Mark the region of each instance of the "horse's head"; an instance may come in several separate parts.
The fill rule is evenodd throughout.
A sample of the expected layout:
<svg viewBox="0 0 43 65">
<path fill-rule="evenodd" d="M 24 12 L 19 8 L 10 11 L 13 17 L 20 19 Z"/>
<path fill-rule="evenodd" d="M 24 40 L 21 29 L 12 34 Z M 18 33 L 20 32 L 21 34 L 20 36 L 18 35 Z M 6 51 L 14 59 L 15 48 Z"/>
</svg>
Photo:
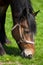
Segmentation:
<svg viewBox="0 0 43 65">
<path fill-rule="evenodd" d="M 36 27 L 35 16 L 33 14 L 29 14 L 29 18 L 27 20 L 27 17 L 22 17 L 24 18 L 21 17 L 19 21 L 19 23 L 17 19 L 19 18 L 16 18 L 16 23 L 14 27 L 12 29 L 12 34 L 15 39 L 16 40 L 18 45 L 22 52 L 21 54 L 23 57 L 27 57 L 32 58 L 32 57 L 34 54 L 35 47 L 34 49 L 35 45 L 34 47 L 34 35 L 36 32 Z M 29 22 L 30 22 L 30 23 L 29 24 Z"/>
</svg>

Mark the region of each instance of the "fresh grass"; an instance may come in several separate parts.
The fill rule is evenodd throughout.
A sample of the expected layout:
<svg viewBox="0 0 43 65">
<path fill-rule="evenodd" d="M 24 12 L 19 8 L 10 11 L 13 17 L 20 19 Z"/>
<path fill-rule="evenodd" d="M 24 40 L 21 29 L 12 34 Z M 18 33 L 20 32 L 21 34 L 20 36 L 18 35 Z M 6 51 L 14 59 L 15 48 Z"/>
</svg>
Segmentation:
<svg viewBox="0 0 43 65">
<path fill-rule="evenodd" d="M 6 54 L 2 56 L 0 56 L 0 65 L 2 64 L 3 65 L 43 65 L 43 0 L 30 0 L 32 1 L 32 5 L 34 9 L 34 11 L 40 10 L 40 11 L 36 17 L 37 29 L 37 33 L 35 37 L 35 48 L 36 48 L 34 57 L 30 60 L 29 59 L 23 58 L 20 56 L 20 51 L 15 40 L 13 38 L 11 34 L 11 31 L 13 23 L 12 20 L 12 16 L 10 6 L 8 9 L 6 15 L 7 15 L 6 20 L 5 28 L 6 30 L 6 34 L 9 40 L 11 40 L 11 44 L 7 45 L 4 46 L 5 50 L 6 50 Z"/>
</svg>

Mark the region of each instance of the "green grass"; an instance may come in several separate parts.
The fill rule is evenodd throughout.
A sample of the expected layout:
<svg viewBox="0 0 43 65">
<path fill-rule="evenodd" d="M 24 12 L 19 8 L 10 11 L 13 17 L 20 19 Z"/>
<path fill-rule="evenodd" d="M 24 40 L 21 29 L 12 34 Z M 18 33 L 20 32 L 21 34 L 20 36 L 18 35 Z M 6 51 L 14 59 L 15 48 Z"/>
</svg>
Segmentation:
<svg viewBox="0 0 43 65">
<path fill-rule="evenodd" d="M 7 14 L 5 27 L 6 31 L 6 34 L 9 40 L 11 40 L 11 44 L 7 45 L 5 45 L 6 53 L 5 55 L 1 56 L 0 57 L 0 63 L 1 61 L 0 65 L 1 65 L 2 62 L 3 64 L 4 65 L 43 65 L 43 0 L 31 0 L 32 2 L 33 7 L 35 11 L 40 10 L 39 14 L 36 16 L 37 29 L 37 33 L 35 37 L 35 48 L 36 48 L 34 57 L 30 60 L 28 59 L 23 58 L 20 56 L 20 52 L 18 51 L 20 51 L 17 45 L 15 40 L 13 38 L 11 34 L 12 25 L 13 25 L 11 12 L 10 6 L 7 11 L 7 12 L 6 16 Z M 10 63 L 12 64 L 8 64 L 8 62 Z"/>
</svg>

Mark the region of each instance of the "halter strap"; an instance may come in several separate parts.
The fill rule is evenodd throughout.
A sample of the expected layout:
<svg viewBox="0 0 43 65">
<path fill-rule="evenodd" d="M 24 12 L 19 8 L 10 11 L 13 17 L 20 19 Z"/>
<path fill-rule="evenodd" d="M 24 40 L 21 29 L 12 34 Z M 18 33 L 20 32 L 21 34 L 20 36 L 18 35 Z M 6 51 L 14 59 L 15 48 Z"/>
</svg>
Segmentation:
<svg viewBox="0 0 43 65">
<path fill-rule="evenodd" d="M 12 29 L 11 31 L 12 31 L 18 26 L 19 26 L 18 22 Z"/>
<path fill-rule="evenodd" d="M 20 38 L 21 38 L 19 42 L 18 40 L 18 43 L 22 42 L 28 44 L 34 44 L 34 42 L 32 41 L 24 40 L 22 37 L 21 31 L 20 30 L 20 26 L 21 28 L 20 24 L 17 23 L 12 29 L 12 31 L 18 26 L 19 26 Z"/>
</svg>

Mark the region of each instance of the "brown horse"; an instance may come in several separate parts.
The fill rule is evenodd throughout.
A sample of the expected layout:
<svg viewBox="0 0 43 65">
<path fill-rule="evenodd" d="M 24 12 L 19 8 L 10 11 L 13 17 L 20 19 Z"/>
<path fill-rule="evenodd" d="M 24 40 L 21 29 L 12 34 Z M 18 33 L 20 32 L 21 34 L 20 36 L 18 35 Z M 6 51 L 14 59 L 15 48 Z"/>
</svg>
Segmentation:
<svg viewBox="0 0 43 65">
<path fill-rule="evenodd" d="M 19 4 L 18 3 L 14 5 L 17 7 L 15 8 L 15 14 L 13 13 L 13 15 L 15 15 L 15 19 L 13 18 L 15 20 L 15 24 L 13 25 L 13 28 L 12 28 L 12 34 L 14 38 L 15 39 L 20 49 L 21 49 L 21 54 L 23 57 L 26 57 L 26 58 L 32 58 L 33 55 L 34 55 L 34 52 L 35 52 L 35 46 L 34 46 L 34 36 L 36 32 L 36 22 L 35 22 L 35 17 L 39 11 L 37 11 L 37 12 L 33 13 L 34 11 L 33 11 L 33 8 L 32 8 L 30 0 L 29 0 L 29 2 L 27 0 L 24 0 L 24 4 L 22 0 L 20 0 L 20 3 Z M 16 6 L 18 4 L 18 6 Z M 18 8 L 17 10 L 16 8 Z M 25 7 L 23 8 L 23 7 Z M 15 2 L 16 3 L 16 2 Z M 24 5 L 25 4 L 25 5 Z M 13 7 L 12 7 L 13 8 Z M 14 9 L 13 10 L 14 10 Z M 14 11 L 13 11 L 14 12 Z M 17 12 L 18 11 L 18 12 Z"/>
<path fill-rule="evenodd" d="M 5 26 L 4 28 L 5 24 L 6 12 L 9 5 L 11 6 L 12 15 L 13 19 L 13 25 L 14 27 L 12 29 L 12 34 L 16 41 L 17 41 L 18 45 L 22 52 L 21 54 L 22 56 L 32 58 L 32 57 L 34 54 L 34 49 L 35 51 L 34 44 L 34 33 L 36 32 L 36 28 L 35 15 L 39 12 L 37 11 L 36 13 L 32 13 L 34 12 L 32 6 L 31 5 L 31 1 L 29 0 L 30 1 L 26 0 L 21 1 L 23 0 L 0 0 L 0 43 L 1 41 L 0 45 L 1 51 L 0 49 L 0 54 L 1 54 L 5 53 L 4 49 L 2 47 L 1 43 L 4 44 L 4 43 L 8 43 L 9 41 L 7 38 L 5 31 Z"/>
<path fill-rule="evenodd" d="M 31 30 L 30 28 L 28 20 L 26 17 L 20 19 L 20 23 L 18 23 L 18 18 L 16 18 L 15 22 L 16 20 L 16 23 L 15 25 L 12 29 L 12 34 L 18 45 L 22 52 L 21 54 L 22 56 L 28 58 L 26 57 L 31 58 L 32 58 L 33 54 L 34 56 L 35 48 L 34 39 L 34 35 L 36 31 L 36 24 L 33 16 L 31 15 L 29 15 L 29 18 L 31 18 L 31 21 L 29 22 L 33 23 L 31 25 Z"/>
</svg>

